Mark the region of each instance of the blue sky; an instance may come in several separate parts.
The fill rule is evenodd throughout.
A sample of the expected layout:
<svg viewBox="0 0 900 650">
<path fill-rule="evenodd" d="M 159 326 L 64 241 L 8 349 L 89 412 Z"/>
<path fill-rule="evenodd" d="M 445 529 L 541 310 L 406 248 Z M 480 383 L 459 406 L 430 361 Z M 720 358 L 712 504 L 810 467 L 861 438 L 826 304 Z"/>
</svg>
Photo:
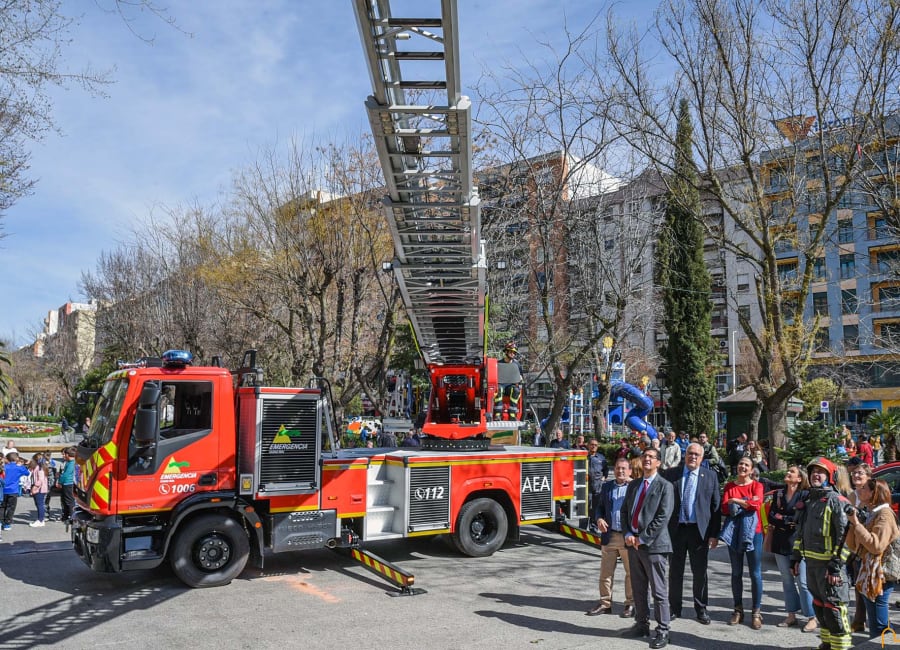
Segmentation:
<svg viewBox="0 0 900 650">
<path fill-rule="evenodd" d="M 183 32 L 168 27 L 149 15 L 137 16 L 133 31 L 155 40 L 149 45 L 130 32 L 119 17 L 99 11 L 95 3 L 66 0 L 67 10 L 83 15 L 64 58 L 64 69 L 116 67 L 105 97 L 93 97 L 78 89 L 54 91 L 54 119 L 62 135 L 52 134 L 32 148 L 31 173 L 38 181 L 34 194 L 21 200 L 7 212 L 4 224 L 7 237 L 0 242 L 3 307 L 0 311 L 0 338 L 21 345 L 31 341 L 48 310 L 85 298 L 77 289 L 82 270 L 93 270 L 100 255 L 128 239 L 131 227 L 153 214 L 161 218 L 167 207 L 212 202 L 227 192 L 233 172 L 252 162 L 260 152 L 303 136 L 345 138 L 368 130 L 363 102 L 371 91 L 350 0 L 198 0 L 166 4 Z M 596 0 L 459 0 L 461 71 L 464 88 L 471 87 L 486 66 L 517 61 L 522 51 L 536 51 L 535 39 L 563 43 L 564 15 L 572 31 L 578 31 L 601 9 Z M 641 1 L 618 6 L 640 20 L 650 3 Z"/>
</svg>

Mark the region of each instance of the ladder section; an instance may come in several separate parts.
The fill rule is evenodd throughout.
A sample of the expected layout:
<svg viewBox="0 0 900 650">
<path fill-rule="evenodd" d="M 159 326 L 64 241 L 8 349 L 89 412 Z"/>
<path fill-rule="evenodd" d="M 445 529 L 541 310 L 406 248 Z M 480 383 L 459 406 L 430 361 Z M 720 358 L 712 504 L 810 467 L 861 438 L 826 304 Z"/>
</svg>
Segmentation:
<svg viewBox="0 0 900 650">
<path fill-rule="evenodd" d="M 480 363 L 484 355 L 485 262 L 480 220 L 479 201 L 472 174 L 471 102 L 460 94 L 456 0 L 425 0 L 403 4 L 419 10 L 431 9 L 435 15 L 393 16 L 390 0 L 352 0 L 372 82 L 373 95 L 365 102 L 386 185 L 385 214 L 395 245 L 393 269 L 425 363 Z"/>
</svg>

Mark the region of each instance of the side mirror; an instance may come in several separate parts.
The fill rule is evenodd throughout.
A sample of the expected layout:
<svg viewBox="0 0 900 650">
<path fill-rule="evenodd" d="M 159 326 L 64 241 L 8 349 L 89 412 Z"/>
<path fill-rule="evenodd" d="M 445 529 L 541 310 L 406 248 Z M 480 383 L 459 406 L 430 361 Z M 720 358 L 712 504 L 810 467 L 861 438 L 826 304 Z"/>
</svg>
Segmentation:
<svg viewBox="0 0 900 650">
<path fill-rule="evenodd" d="M 148 382 L 142 389 L 136 414 L 134 434 L 136 444 L 143 447 L 150 446 L 156 442 L 159 422 L 158 411 L 158 403 L 161 392 L 159 382 Z"/>
</svg>

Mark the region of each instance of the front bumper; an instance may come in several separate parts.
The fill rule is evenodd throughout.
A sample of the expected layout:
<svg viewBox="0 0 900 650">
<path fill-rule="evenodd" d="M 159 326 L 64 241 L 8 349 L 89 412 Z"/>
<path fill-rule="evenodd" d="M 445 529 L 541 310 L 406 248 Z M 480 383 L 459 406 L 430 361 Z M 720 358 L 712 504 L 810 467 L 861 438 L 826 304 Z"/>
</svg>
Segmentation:
<svg viewBox="0 0 900 650">
<path fill-rule="evenodd" d="M 121 559 L 122 527 L 117 517 L 108 517 L 101 519 L 94 518 L 89 512 L 76 508 L 72 521 L 71 534 L 74 547 L 77 554 L 92 570 L 99 572 L 114 573 L 122 570 Z"/>
</svg>

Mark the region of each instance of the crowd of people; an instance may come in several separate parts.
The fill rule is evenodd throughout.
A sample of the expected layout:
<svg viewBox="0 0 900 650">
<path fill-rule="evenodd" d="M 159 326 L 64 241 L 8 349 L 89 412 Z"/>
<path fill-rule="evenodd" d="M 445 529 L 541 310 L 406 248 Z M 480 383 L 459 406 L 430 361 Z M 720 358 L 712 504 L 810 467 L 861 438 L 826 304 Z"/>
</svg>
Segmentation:
<svg viewBox="0 0 900 650">
<path fill-rule="evenodd" d="M 14 441 L 9 440 L 2 450 L 4 462 L 0 466 L 0 480 L 3 486 L 3 498 L 0 507 L 0 533 L 11 530 L 14 523 L 14 517 L 20 498 L 33 498 L 37 517 L 27 525 L 31 527 L 44 527 L 48 521 L 69 522 L 73 513 L 75 503 L 74 494 L 76 449 L 72 447 L 64 449 L 61 463 L 53 458 L 50 451 L 34 453 L 28 461 L 15 449 Z M 58 517 L 52 516 L 51 501 L 54 495 L 58 495 L 60 504 Z"/>
<path fill-rule="evenodd" d="M 803 632 L 820 634 L 819 650 L 842 650 L 851 646 L 851 634 L 861 631 L 878 638 L 889 625 L 889 605 L 895 578 L 883 569 L 900 534 L 888 484 L 871 476 L 876 459 L 869 440 L 859 439 L 855 454 L 844 465 L 819 456 L 803 467 L 790 466 L 779 484 L 758 478 L 768 469 L 758 443 L 741 435 L 727 454 L 732 472 L 721 489 L 720 472 L 725 463 L 705 435 L 691 436 L 670 431 L 660 440 L 621 440 L 613 458 L 612 479 L 597 440 L 588 441 L 591 525 L 600 533 L 602 548 L 598 603 L 585 613 L 591 616 L 613 613 L 615 572 L 619 561 L 624 569 L 624 607 L 619 616 L 635 619 L 623 636 L 649 639 L 649 648 L 668 646 L 671 622 L 683 616 L 685 570 L 690 566 L 690 593 L 697 622 L 711 624 L 708 608 L 708 553 L 720 544 L 726 546 L 731 568 L 732 610 L 728 625 L 747 624 L 756 631 L 764 626 L 762 564 L 764 554 L 772 554 L 782 580 L 784 618 L 775 623 L 780 628 L 800 628 Z M 651 611 L 657 624 L 652 636 L 650 626 Z M 749 582 L 749 610 L 745 598 L 747 578 Z M 855 601 L 853 623 L 848 612 Z M 766 510 L 765 494 L 772 498 Z"/>
</svg>

